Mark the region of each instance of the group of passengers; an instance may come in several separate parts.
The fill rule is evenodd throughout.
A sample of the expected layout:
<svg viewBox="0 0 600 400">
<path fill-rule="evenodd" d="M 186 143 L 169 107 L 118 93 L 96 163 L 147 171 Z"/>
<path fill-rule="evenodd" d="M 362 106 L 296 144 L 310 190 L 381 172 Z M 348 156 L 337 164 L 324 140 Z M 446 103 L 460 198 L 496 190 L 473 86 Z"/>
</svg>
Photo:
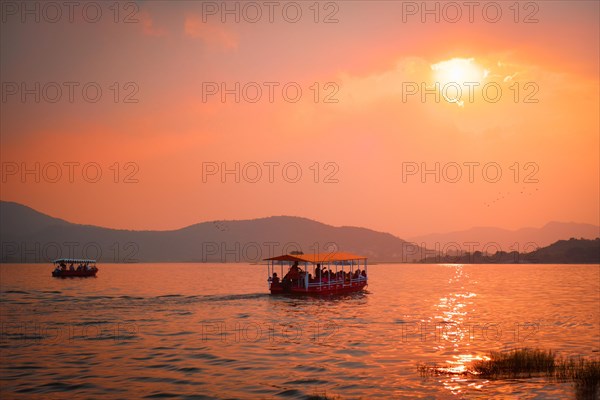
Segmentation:
<svg viewBox="0 0 600 400">
<path fill-rule="evenodd" d="M 321 282 L 322 284 L 350 282 L 353 281 L 366 279 L 367 275 L 365 270 L 361 271 L 358 267 L 354 272 L 341 270 L 334 273 L 331 269 L 321 268 L 321 264 L 317 264 L 314 277 L 310 272 L 308 275 L 308 279 L 309 283 L 317 283 Z M 300 269 L 296 261 L 290 268 L 281 282 L 284 284 L 299 282 L 303 282 L 307 272 Z M 274 271 L 271 283 L 277 284 L 281 281 Z"/>
<path fill-rule="evenodd" d="M 73 263 L 69 263 L 71 264 L 67 270 L 67 266 L 64 262 L 62 262 L 58 265 L 57 265 L 54 271 L 57 272 L 64 272 L 68 271 L 73 272 L 78 271 L 91 271 L 96 267 L 90 267 L 90 265 L 88 264 L 84 264 L 80 263 L 76 268 Z"/>
<path fill-rule="evenodd" d="M 309 274 L 309 283 L 318 283 L 320 280 L 322 283 L 337 282 L 349 282 L 352 280 L 358 280 L 361 278 L 366 278 L 366 271 L 358 268 L 353 272 L 349 271 L 341 270 L 334 272 L 330 269 L 321 268 L 320 264 L 317 264 L 317 267 L 315 271 L 315 276 L 313 279 L 312 274 Z"/>
</svg>

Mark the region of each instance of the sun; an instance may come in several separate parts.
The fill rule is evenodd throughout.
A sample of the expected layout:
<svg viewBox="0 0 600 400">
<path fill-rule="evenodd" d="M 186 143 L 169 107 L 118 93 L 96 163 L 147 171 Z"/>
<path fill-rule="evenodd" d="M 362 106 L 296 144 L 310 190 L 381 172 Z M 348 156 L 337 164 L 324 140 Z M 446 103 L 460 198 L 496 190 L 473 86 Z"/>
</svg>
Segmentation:
<svg viewBox="0 0 600 400">
<path fill-rule="evenodd" d="M 465 86 L 465 84 L 480 83 L 487 75 L 488 71 L 477 65 L 473 58 L 452 58 L 452 59 L 444 61 L 431 65 L 434 76 L 434 81 L 442 87 L 448 84 L 456 84 L 461 86 Z"/>
</svg>

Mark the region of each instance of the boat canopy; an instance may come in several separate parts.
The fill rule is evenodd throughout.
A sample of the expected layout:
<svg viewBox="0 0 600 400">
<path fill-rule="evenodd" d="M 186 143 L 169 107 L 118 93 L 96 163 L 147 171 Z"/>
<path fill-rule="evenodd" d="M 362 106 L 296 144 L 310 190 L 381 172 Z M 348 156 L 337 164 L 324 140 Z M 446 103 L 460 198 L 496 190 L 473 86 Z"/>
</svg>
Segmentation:
<svg viewBox="0 0 600 400">
<path fill-rule="evenodd" d="M 60 258 L 62 259 L 57 259 L 52 262 L 55 263 L 62 263 L 60 262 L 69 263 L 85 263 L 87 264 L 92 263 L 96 263 L 96 260 L 90 259 L 78 259 L 64 258 Z"/>
<path fill-rule="evenodd" d="M 367 257 L 345 252 L 332 252 L 330 253 L 302 254 L 287 254 L 270 258 L 264 259 L 264 261 L 275 261 L 306 262 L 314 264 L 321 263 L 336 262 L 358 260 L 366 260 Z"/>
</svg>

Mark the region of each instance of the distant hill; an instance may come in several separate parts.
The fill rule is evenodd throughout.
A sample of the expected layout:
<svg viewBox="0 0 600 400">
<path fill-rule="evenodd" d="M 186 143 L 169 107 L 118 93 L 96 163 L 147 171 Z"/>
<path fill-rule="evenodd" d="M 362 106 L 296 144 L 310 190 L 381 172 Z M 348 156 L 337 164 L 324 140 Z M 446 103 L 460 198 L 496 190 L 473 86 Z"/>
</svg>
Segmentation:
<svg viewBox="0 0 600 400">
<path fill-rule="evenodd" d="M 539 229 L 530 227 L 516 230 L 512 230 L 490 227 L 475 227 L 467 230 L 444 233 L 436 233 L 408 238 L 408 241 L 430 249 L 442 249 L 450 243 L 458 243 L 463 250 L 469 249 L 464 243 L 478 243 L 478 245 L 470 245 L 473 250 L 483 251 L 488 243 L 489 252 L 495 253 L 499 244 L 501 250 L 507 252 L 515 251 L 522 252 L 529 252 L 539 247 L 544 247 L 563 239 L 576 238 L 593 239 L 600 236 L 600 226 L 590 224 L 576 223 L 550 222 Z"/>
<path fill-rule="evenodd" d="M 0 202 L 0 263 L 43 262 L 62 257 L 87 258 L 96 258 L 104 262 L 258 262 L 265 258 L 300 249 L 304 253 L 319 252 L 347 251 L 367 256 L 372 261 L 409 262 L 419 260 L 420 249 L 411 248 L 411 252 L 402 253 L 408 243 L 390 234 L 357 227 L 335 227 L 301 217 L 278 216 L 251 220 L 206 222 L 171 231 L 145 231 L 119 230 L 87 225 L 75 224 L 40 213 L 28 207 L 12 202 Z"/>
<path fill-rule="evenodd" d="M 540 248 L 534 251 L 526 253 L 498 251 L 493 254 L 485 254 L 480 251 L 470 252 L 459 255 L 432 255 L 420 261 L 426 263 L 453 263 L 478 264 L 497 263 L 501 264 L 520 263 L 565 264 L 573 263 L 582 264 L 589 263 L 600 264 L 600 237 L 592 240 L 586 239 L 572 239 L 558 241 L 548 246 Z"/>
<path fill-rule="evenodd" d="M 593 240 L 580 239 L 570 238 L 572 239 L 558 241 L 549 246 L 536 250 L 529 255 L 530 259 L 540 263 L 596 263 L 600 264 L 600 237 Z"/>
</svg>

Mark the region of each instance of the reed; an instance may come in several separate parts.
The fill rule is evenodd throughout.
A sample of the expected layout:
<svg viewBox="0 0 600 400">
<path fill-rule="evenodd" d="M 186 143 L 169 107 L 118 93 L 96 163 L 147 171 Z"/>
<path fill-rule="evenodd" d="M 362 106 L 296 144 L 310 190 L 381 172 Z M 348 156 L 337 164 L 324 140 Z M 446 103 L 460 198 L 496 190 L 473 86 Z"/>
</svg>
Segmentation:
<svg viewBox="0 0 600 400">
<path fill-rule="evenodd" d="M 488 378 L 527 376 L 540 375 L 549 375 L 553 374 L 557 366 L 558 361 L 556 356 L 551 350 L 531 349 L 526 348 L 522 349 L 517 349 L 507 352 L 501 352 L 493 351 L 489 353 L 487 360 L 481 360 L 475 361 L 472 365 L 472 370 L 481 377 Z"/>
<path fill-rule="evenodd" d="M 322 393 L 324 394 L 314 394 L 307 397 L 306 396 L 306 400 L 337 400 L 340 398 L 337 396 L 333 396 L 335 397 L 328 396 L 326 392 Z"/>
<path fill-rule="evenodd" d="M 549 350 L 523 348 L 504 352 L 491 351 L 485 359 L 474 361 L 469 368 L 457 371 L 452 368 L 436 365 L 419 365 L 418 370 L 423 375 L 469 375 L 489 379 L 508 379 L 518 377 L 546 377 L 556 381 L 570 381 L 574 383 L 576 399 L 591 399 L 600 398 L 600 360 L 591 360 L 579 357 L 574 359 L 564 359 Z"/>
<path fill-rule="evenodd" d="M 559 362 L 553 377 L 557 380 L 564 381 L 574 381 L 576 396 L 579 399 L 593 399 L 600 398 L 600 360 L 587 360 L 582 358 L 578 358 Z"/>
</svg>

